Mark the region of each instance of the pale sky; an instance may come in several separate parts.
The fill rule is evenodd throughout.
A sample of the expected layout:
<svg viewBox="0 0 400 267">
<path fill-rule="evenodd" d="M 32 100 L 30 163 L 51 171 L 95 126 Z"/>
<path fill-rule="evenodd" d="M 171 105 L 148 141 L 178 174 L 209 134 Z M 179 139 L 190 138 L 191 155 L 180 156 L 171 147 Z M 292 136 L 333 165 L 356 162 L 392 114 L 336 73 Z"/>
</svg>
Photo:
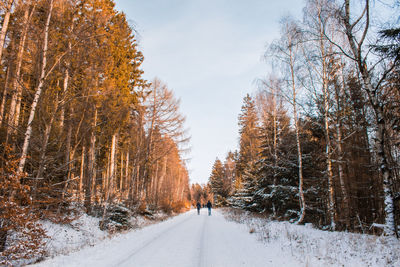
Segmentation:
<svg viewBox="0 0 400 267">
<path fill-rule="evenodd" d="M 243 97 L 248 93 L 254 92 L 257 86 L 255 80 L 268 74 L 268 66 L 262 60 L 267 44 L 279 36 L 279 21 L 281 17 L 290 14 L 300 19 L 304 4 L 304 0 L 116 0 L 116 7 L 125 13 L 130 24 L 134 25 L 140 36 L 139 47 L 145 58 L 143 66 L 144 78 L 150 80 L 157 76 L 174 91 L 176 97 L 181 99 L 181 113 L 186 116 L 186 125 L 191 136 L 191 152 L 185 157 L 190 158 L 188 165 L 191 182 L 206 183 L 211 172 L 212 165 L 216 157 L 224 159 L 228 151 L 238 149 L 238 133 L 237 118 L 241 108 Z"/>
</svg>

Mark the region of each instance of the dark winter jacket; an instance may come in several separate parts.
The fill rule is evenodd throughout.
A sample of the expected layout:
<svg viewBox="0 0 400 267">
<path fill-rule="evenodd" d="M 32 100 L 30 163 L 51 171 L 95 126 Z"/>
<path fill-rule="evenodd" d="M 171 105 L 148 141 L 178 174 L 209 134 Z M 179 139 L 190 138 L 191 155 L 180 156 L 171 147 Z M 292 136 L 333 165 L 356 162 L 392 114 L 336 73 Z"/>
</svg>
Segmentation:
<svg viewBox="0 0 400 267">
<path fill-rule="evenodd" d="M 196 205 L 198 210 L 199 209 L 201 208 L 201 204 L 198 202 Z"/>
<path fill-rule="evenodd" d="M 208 201 L 207 206 L 210 210 L 212 206 L 212 205 L 210 201 Z"/>
</svg>

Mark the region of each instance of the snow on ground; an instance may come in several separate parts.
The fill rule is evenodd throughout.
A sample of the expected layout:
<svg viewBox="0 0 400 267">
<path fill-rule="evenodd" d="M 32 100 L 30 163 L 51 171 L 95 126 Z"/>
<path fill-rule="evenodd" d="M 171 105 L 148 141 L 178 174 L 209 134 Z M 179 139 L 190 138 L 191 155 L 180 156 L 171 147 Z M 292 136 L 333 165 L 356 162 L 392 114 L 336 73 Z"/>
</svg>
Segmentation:
<svg viewBox="0 0 400 267">
<path fill-rule="evenodd" d="M 46 248 L 45 248 L 47 255 L 52 256 L 60 254 L 67 254 L 89 245 L 93 245 L 108 236 L 108 232 L 99 230 L 99 218 L 92 217 L 85 214 L 67 225 L 61 224 L 57 224 L 47 221 L 41 223 L 49 238 L 46 243 Z"/>
<path fill-rule="evenodd" d="M 256 236 L 249 234 L 248 230 L 240 224 L 226 220 L 221 213 L 215 210 L 212 216 L 208 216 L 205 210 L 199 215 L 193 210 L 158 224 L 154 224 L 137 231 L 132 231 L 126 234 L 120 235 L 111 239 L 107 239 L 92 247 L 88 247 L 67 256 L 59 256 L 40 263 L 34 266 L 144 266 L 172 266 L 176 267 L 183 266 L 227 266 L 231 267 L 238 266 L 299 266 L 298 261 L 290 255 L 286 255 L 278 246 L 266 246 L 261 242 L 257 241 Z"/>
<path fill-rule="evenodd" d="M 224 210 L 224 214 L 227 219 L 242 223 L 244 227 L 254 234 L 269 247 L 279 247 L 284 254 L 295 257 L 299 262 L 298 266 L 352 266 L 350 267 L 363 266 L 400 266 L 400 241 L 396 238 L 344 232 L 331 232 L 315 229 L 310 225 L 303 226 L 299 225 L 295 225 L 288 222 L 282 222 L 270 221 L 264 218 L 256 218 L 247 213 L 242 212 L 233 214 L 232 210 Z"/>
<path fill-rule="evenodd" d="M 42 221 L 41 223 L 43 228 L 46 232 L 47 237 L 45 249 L 47 257 L 55 257 L 59 255 L 66 255 L 76 251 L 78 251 L 88 246 L 93 246 L 103 240 L 108 238 L 117 238 L 125 233 L 120 233 L 112 235 L 105 231 L 100 230 L 99 225 L 101 219 L 83 214 L 80 217 L 68 224 L 58 224 L 47 221 Z M 167 218 L 166 214 L 160 212 L 153 215 L 151 219 L 149 219 L 143 216 L 136 216 L 131 218 L 130 222 L 132 226 L 136 230 L 148 225 L 158 222 Z"/>
<path fill-rule="evenodd" d="M 81 218 L 87 224 L 87 228 L 81 227 L 80 233 L 75 233 L 71 230 L 66 232 L 63 238 L 54 236 L 55 241 L 50 245 L 55 247 L 54 251 L 70 252 L 72 243 L 77 248 L 81 245 L 89 243 L 90 245 L 68 255 L 60 255 L 40 263 L 34 266 L 168 266 L 213 266 L 217 267 L 230 266 L 338 266 L 400 266 L 400 241 L 394 238 L 341 232 L 331 232 L 315 229 L 310 225 L 302 226 L 284 222 L 269 221 L 264 218 L 256 218 L 245 212 L 235 213 L 230 209 L 214 210 L 212 216 L 207 216 L 205 208 L 199 215 L 193 210 L 157 224 L 153 224 L 140 229 L 117 235 L 93 245 L 99 237 L 104 238 L 104 233 L 97 232 L 97 222 L 92 218 Z M 64 229 L 55 229 L 53 224 L 52 229 L 55 234 L 66 230 Z M 91 229 L 89 220 L 93 220 Z M 93 240 L 87 237 L 93 235 Z M 67 246 L 63 248 L 62 241 Z M 138 219 L 139 224 L 143 219 Z M 85 237 L 81 237 L 82 232 Z"/>
</svg>

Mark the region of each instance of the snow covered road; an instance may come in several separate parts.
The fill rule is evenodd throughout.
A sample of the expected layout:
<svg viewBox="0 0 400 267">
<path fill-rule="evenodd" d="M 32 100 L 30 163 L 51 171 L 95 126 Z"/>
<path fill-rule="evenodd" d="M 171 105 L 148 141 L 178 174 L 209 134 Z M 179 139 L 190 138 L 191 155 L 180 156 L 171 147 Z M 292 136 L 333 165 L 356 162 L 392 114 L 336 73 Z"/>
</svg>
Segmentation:
<svg viewBox="0 0 400 267">
<path fill-rule="evenodd" d="M 95 246 L 86 248 L 66 256 L 59 256 L 41 263 L 36 266 L 172 266 L 176 267 L 183 266 L 263 266 L 299 266 L 293 258 L 284 254 L 279 247 L 267 246 L 257 241 L 256 236 L 249 233 L 244 226 L 228 221 L 217 211 L 213 210 L 213 215 L 208 217 L 206 209 L 202 209 L 200 216 L 193 210 L 161 223 L 152 225 L 136 231 L 120 235 L 112 239 L 101 242 Z"/>
</svg>

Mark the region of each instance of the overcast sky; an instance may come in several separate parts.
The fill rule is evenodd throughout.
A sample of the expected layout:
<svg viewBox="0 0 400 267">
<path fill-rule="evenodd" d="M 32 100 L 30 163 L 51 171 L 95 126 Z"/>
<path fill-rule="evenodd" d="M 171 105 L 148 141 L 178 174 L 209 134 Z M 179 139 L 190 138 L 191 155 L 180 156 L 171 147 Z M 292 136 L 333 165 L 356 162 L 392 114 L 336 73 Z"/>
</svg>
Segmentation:
<svg viewBox="0 0 400 267">
<path fill-rule="evenodd" d="M 191 159 L 188 163 L 191 182 L 206 183 L 210 174 L 213 162 L 218 156 L 222 161 L 229 150 L 237 150 L 238 138 L 237 118 L 245 95 L 256 90 L 256 79 L 267 75 L 268 69 L 262 58 L 267 44 L 279 36 L 279 21 L 281 17 L 290 14 L 300 19 L 304 2 L 300 0 L 158 0 L 116 0 L 117 8 L 125 13 L 131 25 L 134 25 L 140 36 L 139 41 L 140 50 L 144 53 L 145 60 L 143 65 L 144 77 L 149 80 L 157 76 L 174 91 L 176 97 L 181 99 L 181 111 L 186 117 L 186 125 L 190 130 L 192 151 L 186 156 Z"/>
</svg>

